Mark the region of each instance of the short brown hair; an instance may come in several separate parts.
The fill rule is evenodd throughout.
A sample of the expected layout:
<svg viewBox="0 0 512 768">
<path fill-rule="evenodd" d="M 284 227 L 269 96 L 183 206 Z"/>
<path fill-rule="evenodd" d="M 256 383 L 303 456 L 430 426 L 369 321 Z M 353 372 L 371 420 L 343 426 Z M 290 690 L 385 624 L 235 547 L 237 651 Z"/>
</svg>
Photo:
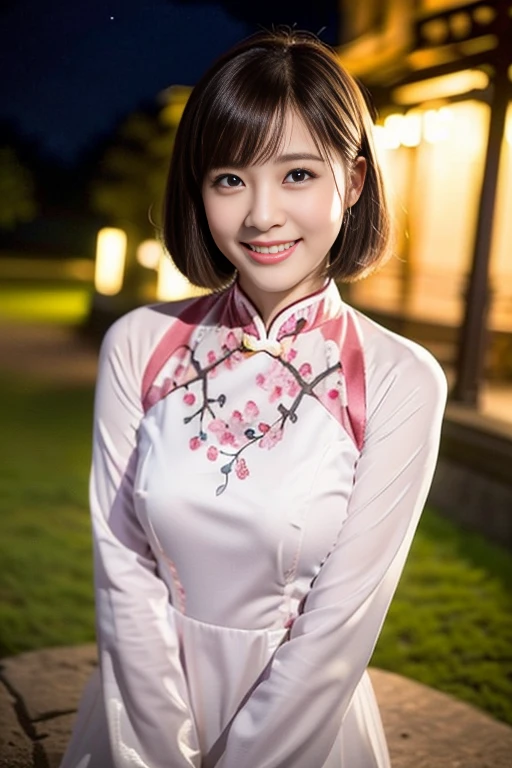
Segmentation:
<svg viewBox="0 0 512 768">
<path fill-rule="evenodd" d="M 335 151 L 342 159 L 348 172 L 357 157 L 363 156 L 368 164 L 362 195 L 346 214 L 339 234 L 331 249 L 327 275 L 343 281 L 354 280 L 374 270 L 388 252 L 390 235 L 389 215 L 381 175 L 372 138 L 372 122 L 367 104 L 358 85 L 340 64 L 335 51 L 311 33 L 281 28 L 272 32 L 260 32 L 245 40 L 223 55 L 202 78 L 192 91 L 177 130 L 164 204 L 163 229 L 164 244 L 180 270 L 193 284 L 216 290 L 225 287 L 235 275 L 235 268 L 217 247 L 210 233 L 202 200 L 202 183 L 209 169 L 237 164 L 244 166 L 267 160 L 277 151 L 287 110 L 291 109 L 303 119 L 319 149 L 326 155 Z"/>
</svg>

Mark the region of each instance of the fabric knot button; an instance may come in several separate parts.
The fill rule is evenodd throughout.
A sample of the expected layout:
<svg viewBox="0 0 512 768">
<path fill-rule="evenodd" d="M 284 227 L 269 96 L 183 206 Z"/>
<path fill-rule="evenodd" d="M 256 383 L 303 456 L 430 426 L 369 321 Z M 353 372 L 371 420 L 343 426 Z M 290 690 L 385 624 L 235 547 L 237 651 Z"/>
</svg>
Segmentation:
<svg viewBox="0 0 512 768">
<path fill-rule="evenodd" d="M 277 357 L 281 355 L 283 351 L 281 343 L 277 341 L 264 338 L 261 339 L 247 333 L 243 334 L 242 342 L 245 349 L 253 352 L 264 351 L 269 353 L 273 356 Z"/>
</svg>

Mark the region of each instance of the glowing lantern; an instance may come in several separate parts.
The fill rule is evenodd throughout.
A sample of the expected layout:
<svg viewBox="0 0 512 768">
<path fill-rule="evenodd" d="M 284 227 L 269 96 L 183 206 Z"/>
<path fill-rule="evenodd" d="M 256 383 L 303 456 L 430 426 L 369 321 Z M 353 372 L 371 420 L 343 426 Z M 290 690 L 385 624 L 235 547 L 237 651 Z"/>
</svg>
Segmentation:
<svg viewBox="0 0 512 768">
<path fill-rule="evenodd" d="M 138 262 L 144 267 L 148 269 L 153 269 L 157 270 L 159 266 L 162 253 L 162 248 L 159 242 L 154 239 L 149 239 L 140 243 L 137 250 L 136 257 Z"/>
<path fill-rule="evenodd" d="M 450 133 L 452 120 L 452 113 L 449 107 L 444 107 L 438 110 L 428 110 L 424 113 L 423 120 L 423 134 L 425 141 L 432 144 L 441 141 L 445 141 L 450 137 Z"/>
<path fill-rule="evenodd" d="M 400 128 L 401 145 L 408 147 L 414 147 L 419 146 L 422 136 L 422 117 L 420 112 L 408 112 L 403 118 Z"/>
<path fill-rule="evenodd" d="M 95 273 L 95 287 L 97 292 L 106 295 L 116 295 L 121 289 L 123 284 L 125 264 L 127 239 L 126 234 L 123 230 L 114 228 L 103 228 L 98 233 L 97 239 Z"/>
<path fill-rule="evenodd" d="M 190 282 L 177 268 L 169 255 L 161 254 L 158 269 L 157 290 L 156 288 L 157 299 L 161 301 L 175 300 L 181 300 L 187 298 L 204 294 L 206 291 L 194 286 Z"/>
<path fill-rule="evenodd" d="M 476 90 L 485 90 L 489 84 L 489 76 L 481 70 L 465 70 L 462 71 L 397 87 L 393 92 L 393 99 L 397 104 L 406 105 L 437 99 L 442 99 Z"/>
</svg>

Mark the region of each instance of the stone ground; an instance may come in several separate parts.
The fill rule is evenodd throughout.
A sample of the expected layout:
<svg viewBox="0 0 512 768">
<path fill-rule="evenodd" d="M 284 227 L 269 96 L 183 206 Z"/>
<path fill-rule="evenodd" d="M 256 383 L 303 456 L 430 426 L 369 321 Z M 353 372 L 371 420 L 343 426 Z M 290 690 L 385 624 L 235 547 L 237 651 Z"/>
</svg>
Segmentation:
<svg viewBox="0 0 512 768">
<path fill-rule="evenodd" d="M 393 768 L 510 768 L 512 761 L 512 728 L 491 718 L 477 709 L 423 685 L 389 672 L 372 668 L 370 673 L 379 704 L 389 746 Z M 42 650 L 0 660 L 0 768 L 57 768 L 68 740 L 81 691 L 96 662 L 96 647 L 92 645 Z"/>
</svg>

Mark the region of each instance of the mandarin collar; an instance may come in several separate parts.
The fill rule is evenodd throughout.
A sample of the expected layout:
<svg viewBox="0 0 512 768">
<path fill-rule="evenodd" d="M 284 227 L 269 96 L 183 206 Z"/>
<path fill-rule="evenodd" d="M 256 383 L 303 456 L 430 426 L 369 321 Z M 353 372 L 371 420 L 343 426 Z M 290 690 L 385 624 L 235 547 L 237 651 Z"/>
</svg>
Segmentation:
<svg viewBox="0 0 512 768">
<path fill-rule="evenodd" d="M 261 341 L 279 342 L 286 336 L 294 336 L 299 333 L 311 330 L 342 314 L 343 304 L 338 288 L 333 280 L 329 279 L 322 288 L 315 292 L 299 299 L 282 309 L 273 320 L 268 330 L 258 310 L 236 281 L 229 290 L 230 314 L 238 326 L 243 328 L 244 332 Z"/>
</svg>

